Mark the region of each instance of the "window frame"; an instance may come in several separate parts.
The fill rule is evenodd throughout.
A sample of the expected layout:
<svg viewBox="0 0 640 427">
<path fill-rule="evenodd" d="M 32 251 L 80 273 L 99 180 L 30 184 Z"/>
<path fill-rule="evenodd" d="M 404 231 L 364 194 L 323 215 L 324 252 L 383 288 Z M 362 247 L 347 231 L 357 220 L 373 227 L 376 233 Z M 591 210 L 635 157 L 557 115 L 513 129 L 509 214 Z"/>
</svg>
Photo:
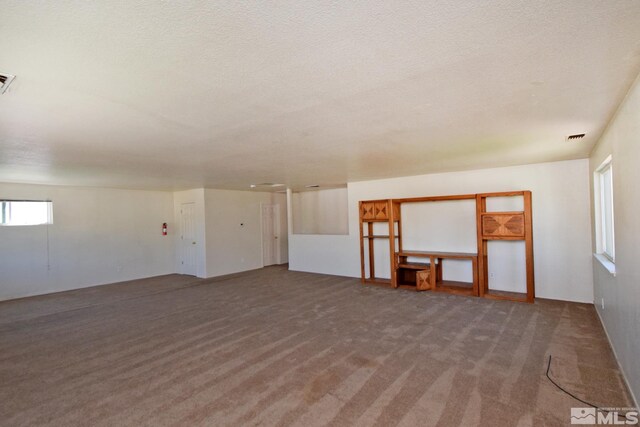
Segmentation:
<svg viewBox="0 0 640 427">
<path fill-rule="evenodd" d="M 601 256 L 611 263 L 615 263 L 615 236 L 614 205 L 613 182 L 613 160 L 610 154 L 594 172 L 594 186 L 595 192 L 594 199 L 595 203 L 596 227 L 596 255 Z M 607 226 L 607 222 L 608 210 L 610 210 L 610 227 Z M 607 185 L 607 175 L 609 175 L 609 182 Z"/>
<path fill-rule="evenodd" d="M 33 199 L 27 200 L 7 199 L 3 198 L 0 201 L 0 227 L 19 227 L 28 226 L 49 225 L 53 224 L 53 204 L 52 200 L 37 200 Z M 11 220 L 11 210 L 10 203 L 47 203 L 47 216 L 45 222 L 41 222 L 29 224 L 18 224 L 7 222 Z"/>
</svg>

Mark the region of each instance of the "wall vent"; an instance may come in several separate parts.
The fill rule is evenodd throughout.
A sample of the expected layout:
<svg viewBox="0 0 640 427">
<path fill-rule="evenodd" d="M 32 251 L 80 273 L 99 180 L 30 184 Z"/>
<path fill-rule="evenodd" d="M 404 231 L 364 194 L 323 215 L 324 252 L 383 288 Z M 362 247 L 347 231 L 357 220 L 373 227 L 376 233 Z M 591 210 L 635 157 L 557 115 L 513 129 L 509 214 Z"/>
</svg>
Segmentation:
<svg viewBox="0 0 640 427">
<path fill-rule="evenodd" d="M 575 140 L 579 140 L 585 137 L 585 134 L 583 133 L 581 134 L 577 134 L 569 135 L 567 138 L 568 141 Z"/>
<path fill-rule="evenodd" d="M 0 73 L 0 94 L 4 94 L 7 89 L 12 81 L 14 80 L 15 76 L 13 75 Z"/>
</svg>

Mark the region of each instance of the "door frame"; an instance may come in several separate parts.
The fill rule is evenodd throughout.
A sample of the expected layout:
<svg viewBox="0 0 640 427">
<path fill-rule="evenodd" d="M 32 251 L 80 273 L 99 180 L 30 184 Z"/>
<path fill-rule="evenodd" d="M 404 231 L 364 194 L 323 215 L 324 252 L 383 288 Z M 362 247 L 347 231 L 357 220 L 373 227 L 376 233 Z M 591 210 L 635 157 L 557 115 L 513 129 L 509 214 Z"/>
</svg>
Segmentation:
<svg viewBox="0 0 640 427">
<path fill-rule="evenodd" d="M 197 235 L 197 228 L 195 216 L 196 212 L 195 213 L 196 203 L 194 202 L 181 202 L 180 205 L 180 221 L 179 219 L 180 229 L 179 241 L 180 247 L 180 274 L 189 275 L 196 277 L 198 277 L 198 252 L 196 248 L 194 251 L 193 268 L 194 272 L 186 272 L 186 266 L 184 263 L 186 256 L 187 251 L 186 248 L 189 247 L 185 244 L 184 233 L 185 231 L 183 227 L 184 226 L 183 215 L 184 215 L 183 210 L 185 205 L 192 205 L 193 210 L 192 215 L 194 238 L 195 239 Z"/>
<path fill-rule="evenodd" d="M 274 233 L 276 237 L 277 242 L 276 246 L 275 263 L 270 265 L 281 265 L 281 252 L 280 219 L 280 205 L 272 203 L 260 203 L 260 226 L 261 246 L 261 250 L 262 266 L 265 267 L 264 250 L 264 212 L 263 210 L 264 206 L 273 206 L 274 208 L 273 223 L 274 221 Z"/>
</svg>

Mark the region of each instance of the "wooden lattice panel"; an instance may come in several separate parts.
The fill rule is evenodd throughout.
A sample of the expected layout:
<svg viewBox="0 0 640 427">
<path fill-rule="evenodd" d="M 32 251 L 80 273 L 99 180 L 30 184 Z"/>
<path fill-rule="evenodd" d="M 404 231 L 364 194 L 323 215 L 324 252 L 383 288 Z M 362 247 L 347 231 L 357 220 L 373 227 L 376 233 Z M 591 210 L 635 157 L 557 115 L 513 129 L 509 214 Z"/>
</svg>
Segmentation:
<svg viewBox="0 0 640 427">
<path fill-rule="evenodd" d="M 370 220 L 375 219 L 375 204 L 372 202 L 364 202 L 362 203 L 361 204 L 361 215 L 362 219 L 366 220 Z"/>
<path fill-rule="evenodd" d="M 387 202 L 375 202 L 374 205 L 375 219 L 380 220 L 387 220 L 389 217 L 388 206 Z"/>
<path fill-rule="evenodd" d="M 422 270 L 416 272 L 416 289 L 420 291 L 427 290 L 431 290 L 430 269 L 426 269 Z"/>
<path fill-rule="evenodd" d="M 485 239 L 524 239 L 525 233 L 524 213 L 491 213 L 482 215 L 482 234 Z"/>
</svg>

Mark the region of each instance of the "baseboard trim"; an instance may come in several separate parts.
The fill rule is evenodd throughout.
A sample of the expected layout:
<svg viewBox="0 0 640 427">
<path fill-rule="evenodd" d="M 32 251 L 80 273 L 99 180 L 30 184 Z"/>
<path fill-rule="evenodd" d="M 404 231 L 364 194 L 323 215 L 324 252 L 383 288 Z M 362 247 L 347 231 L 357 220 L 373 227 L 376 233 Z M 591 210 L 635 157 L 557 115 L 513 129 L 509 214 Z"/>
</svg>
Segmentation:
<svg viewBox="0 0 640 427">
<path fill-rule="evenodd" d="M 640 409 L 637 399 L 632 388 L 631 387 L 624 369 L 619 360 L 617 353 L 610 336 L 608 331 L 599 311 L 594 304 L 594 308 L 597 314 L 606 336 L 614 355 L 614 357 L 617 363 L 628 390 L 630 394 L 636 409 Z"/>
</svg>

